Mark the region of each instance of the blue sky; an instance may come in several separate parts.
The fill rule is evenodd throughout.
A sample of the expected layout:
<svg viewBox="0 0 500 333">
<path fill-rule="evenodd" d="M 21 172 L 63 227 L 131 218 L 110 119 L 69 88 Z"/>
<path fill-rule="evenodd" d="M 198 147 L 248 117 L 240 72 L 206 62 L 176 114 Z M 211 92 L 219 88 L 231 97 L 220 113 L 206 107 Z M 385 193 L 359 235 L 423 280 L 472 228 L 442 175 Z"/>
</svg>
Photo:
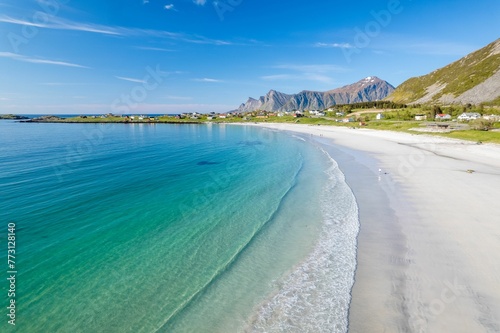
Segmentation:
<svg viewBox="0 0 500 333">
<path fill-rule="evenodd" d="M 500 37 L 500 0 L 468 1 L 391 0 L 385 1 L 336 1 L 314 0 L 303 1 L 243 0 L 125 0 L 120 1 L 40 0 L 32 1 L 0 0 L 0 113 L 70 114 L 97 113 L 162 113 L 226 111 L 235 108 L 250 96 L 257 98 L 272 89 L 288 93 L 310 90 L 325 91 L 355 82 L 367 76 L 377 76 L 397 86 L 409 77 L 426 74 L 486 45 Z"/>
</svg>

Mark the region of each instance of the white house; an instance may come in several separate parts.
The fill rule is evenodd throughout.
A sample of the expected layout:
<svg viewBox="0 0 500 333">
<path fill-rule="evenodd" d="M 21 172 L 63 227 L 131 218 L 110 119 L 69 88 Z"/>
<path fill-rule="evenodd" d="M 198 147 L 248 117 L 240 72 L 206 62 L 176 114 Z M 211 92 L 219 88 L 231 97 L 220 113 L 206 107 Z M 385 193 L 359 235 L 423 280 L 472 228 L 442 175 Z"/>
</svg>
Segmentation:
<svg viewBox="0 0 500 333">
<path fill-rule="evenodd" d="M 496 122 L 500 121 L 500 116 L 498 115 L 485 115 L 484 114 L 483 119 L 491 121 L 495 121 Z"/>
<path fill-rule="evenodd" d="M 376 115 L 376 119 L 379 120 L 383 119 L 384 117 L 385 116 L 381 113 L 379 113 Z"/>
<path fill-rule="evenodd" d="M 312 115 L 319 116 L 325 116 L 325 113 L 321 111 L 315 110 L 308 112 Z"/>
<path fill-rule="evenodd" d="M 457 119 L 460 121 L 466 121 L 478 119 L 482 116 L 478 113 L 462 113 Z"/>
<path fill-rule="evenodd" d="M 419 114 L 415 115 L 415 120 L 418 121 L 426 120 L 427 118 L 427 116 L 423 114 Z"/>
<path fill-rule="evenodd" d="M 436 114 L 435 119 L 436 120 L 442 120 L 440 121 L 447 120 L 451 120 L 451 115 L 447 114 Z"/>
</svg>

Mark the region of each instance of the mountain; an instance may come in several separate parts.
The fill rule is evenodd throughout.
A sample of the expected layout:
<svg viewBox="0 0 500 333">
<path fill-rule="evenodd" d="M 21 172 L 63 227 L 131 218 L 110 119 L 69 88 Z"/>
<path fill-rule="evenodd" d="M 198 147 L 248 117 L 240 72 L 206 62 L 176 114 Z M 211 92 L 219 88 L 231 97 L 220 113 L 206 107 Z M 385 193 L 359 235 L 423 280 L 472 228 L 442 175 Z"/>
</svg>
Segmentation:
<svg viewBox="0 0 500 333">
<path fill-rule="evenodd" d="M 457 61 L 423 76 L 411 78 L 400 85 L 387 99 L 397 103 L 405 103 L 409 104 L 418 103 L 463 104 L 469 103 L 474 104 L 496 100 L 500 99 L 500 39 L 498 39 L 489 45 L 466 56 Z"/>
<path fill-rule="evenodd" d="M 274 90 L 270 90 L 265 96 L 261 96 L 258 100 L 250 97 L 247 102 L 241 105 L 238 109 L 238 111 L 243 112 L 251 112 L 255 110 L 275 111 L 279 109 L 288 102 L 292 95 L 285 94 Z"/>
<path fill-rule="evenodd" d="M 237 111 L 242 112 L 249 112 L 257 110 L 274 111 L 309 110 L 322 110 L 334 105 L 381 100 L 388 96 L 395 88 L 387 82 L 375 77 L 368 77 L 353 84 L 325 92 L 311 91 L 303 91 L 297 94 L 289 95 L 272 90 L 264 96 L 261 96 L 258 100 L 250 97 L 248 101 L 240 106 Z"/>
</svg>

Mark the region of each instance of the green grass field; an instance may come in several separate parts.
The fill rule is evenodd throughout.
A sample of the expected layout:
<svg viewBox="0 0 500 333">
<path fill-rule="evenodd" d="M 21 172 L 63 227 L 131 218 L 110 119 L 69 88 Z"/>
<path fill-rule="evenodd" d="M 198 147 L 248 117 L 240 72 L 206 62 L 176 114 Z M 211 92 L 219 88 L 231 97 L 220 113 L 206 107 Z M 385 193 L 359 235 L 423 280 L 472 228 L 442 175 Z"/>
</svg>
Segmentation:
<svg viewBox="0 0 500 333">
<path fill-rule="evenodd" d="M 88 117 L 87 118 L 77 117 L 62 119 L 54 122 L 73 123 L 176 123 L 187 123 L 191 124 L 196 123 L 213 123 L 217 124 L 222 123 L 281 123 L 330 126 L 366 128 L 377 130 L 384 130 L 410 133 L 414 135 L 421 135 L 425 134 L 466 140 L 475 142 L 492 143 L 500 144 L 500 132 L 493 131 L 467 130 L 454 131 L 449 133 L 434 133 L 410 131 L 411 128 L 419 127 L 422 123 L 421 121 L 406 120 L 413 119 L 415 114 L 422 113 L 422 109 L 407 109 L 403 110 L 396 110 L 384 113 L 388 119 L 379 120 L 375 120 L 376 113 L 362 113 L 362 111 L 355 116 L 365 120 L 362 127 L 359 121 L 346 123 L 337 121 L 337 118 L 320 117 L 316 118 L 306 117 L 296 118 L 291 116 L 262 118 L 253 117 L 247 120 L 237 117 L 225 118 L 227 119 L 216 118 L 212 120 L 207 120 L 205 116 L 200 119 L 179 119 L 172 117 L 160 117 L 156 120 L 132 120 L 121 117 L 94 118 Z M 494 128 L 500 128 L 500 123 L 494 123 Z"/>
</svg>

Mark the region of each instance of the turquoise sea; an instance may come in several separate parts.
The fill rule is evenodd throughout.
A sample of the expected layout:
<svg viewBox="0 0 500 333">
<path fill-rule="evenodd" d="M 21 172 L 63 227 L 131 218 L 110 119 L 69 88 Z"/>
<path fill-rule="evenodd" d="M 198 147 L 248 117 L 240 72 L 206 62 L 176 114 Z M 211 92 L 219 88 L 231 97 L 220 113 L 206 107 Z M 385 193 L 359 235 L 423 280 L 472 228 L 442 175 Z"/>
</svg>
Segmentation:
<svg viewBox="0 0 500 333">
<path fill-rule="evenodd" d="M 355 199 L 335 161 L 312 138 L 250 126 L 224 125 L 108 124 L 43 124 L 0 121 L 0 263 L 5 277 L 1 281 L 3 318 L 0 327 L 2 332 L 227 332 L 345 332 L 356 258 L 356 239 L 359 225 Z M 16 224 L 16 327 L 7 324 L 7 231 L 9 222 Z"/>
</svg>

